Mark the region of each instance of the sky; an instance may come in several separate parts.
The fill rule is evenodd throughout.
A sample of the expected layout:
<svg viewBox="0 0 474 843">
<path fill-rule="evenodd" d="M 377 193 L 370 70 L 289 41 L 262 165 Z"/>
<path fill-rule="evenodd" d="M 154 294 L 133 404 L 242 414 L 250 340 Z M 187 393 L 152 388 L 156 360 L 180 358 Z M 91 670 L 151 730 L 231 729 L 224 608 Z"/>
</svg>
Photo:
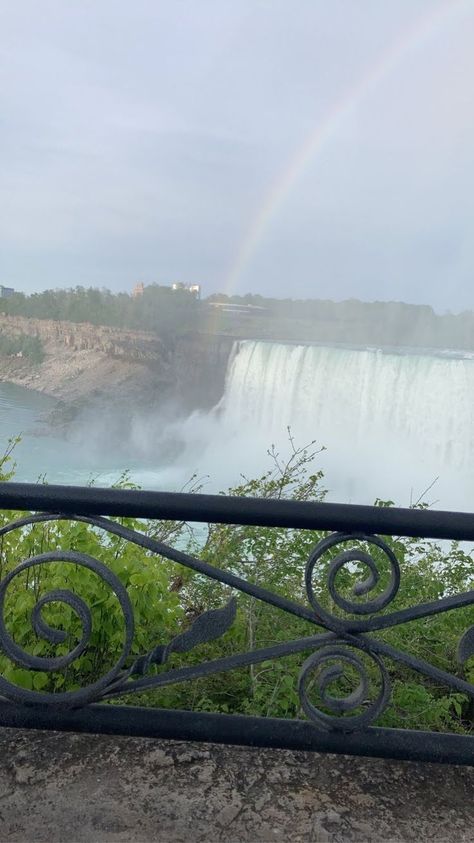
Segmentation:
<svg viewBox="0 0 474 843">
<path fill-rule="evenodd" d="M 389 300 L 431 304 L 438 312 L 474 309 L 474 0 L 227 0 L 79 0 L 0 0 L 0 283 L 26 292 L 80 284 L 130 291 L 136 282 L 168 284 L 178 280 L 202 285 L 203 292 L 256 293 L 278 297 Z"/>
</svg>

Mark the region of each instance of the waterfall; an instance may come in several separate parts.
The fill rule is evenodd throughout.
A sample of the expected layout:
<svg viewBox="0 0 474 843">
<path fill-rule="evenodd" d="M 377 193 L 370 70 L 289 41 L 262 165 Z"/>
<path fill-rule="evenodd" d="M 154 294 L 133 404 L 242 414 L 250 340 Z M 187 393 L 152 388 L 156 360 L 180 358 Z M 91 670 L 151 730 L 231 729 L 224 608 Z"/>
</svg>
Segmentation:
<svg viewBox="0 0 474 843">
<path fill-rule="evenodd" d="M 467 355 L 463 358 L 431 353 L 388 353 L 378 350 L 360 350 L 251 341 L 239 342 L 230 360 L 224 396 L 220 406 L 220 424 L 229 437 L 241 435 L 241 448 L 249 447 L 249 440 L 281 441 L 288 425 L 301 445 L 311 439 L 328 448 L 322 459 L 328 485 L 339 499 L 370 502 L 371 496 L 404 497 L 396 503 L 407 504 L 439 475 L 435 498 L 442 492 L 441 503 L 471 508 L 474 487 L 474 360 Z"/>
<path fill-rule="evenodd" d="M 228 364 L 224 396 L 211 412 L 196 411 L 186 418 L 145 417 L 135 421 L 134 434 L 147 455 L 147 467 L 134 472 L 134 480 L 148 488 L 181 488 L 193 473 L 204 480 L 204 491 L 216 492 L 241 482 L 241 476 L 256 478 L 270 468 L 267 450 L 274 444 L 284 459 L 289 453 L 288 426 L 298 448 L 313 441 L 326 449 L 316 456 L 315 470 L 322 469 L 329 500 L 370 504 L 378 497 L 406 507 L 421 498 L 441 509 L 474 510 L 474 354 L 394 352 L 253 341 L 236 342 Z M 436 480 L 425 496 L 423 492 Z"/>
</svg>

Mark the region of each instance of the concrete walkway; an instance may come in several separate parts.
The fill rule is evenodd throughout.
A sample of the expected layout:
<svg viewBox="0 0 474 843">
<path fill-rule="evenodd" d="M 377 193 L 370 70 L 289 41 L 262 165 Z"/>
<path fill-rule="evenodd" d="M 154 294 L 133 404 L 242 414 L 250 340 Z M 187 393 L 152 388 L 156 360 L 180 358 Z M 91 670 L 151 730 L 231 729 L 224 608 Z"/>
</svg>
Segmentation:
<svg viewBox="0 0 474 843">
<path fill-rule="evenodd" d="M 400 841 L 449 841 L 467 843 L 474 840 L 474 768 L 426 765 L 273 750 L 258 750 L 225 746 L 2 729 L 0 733 L 0 840 L 25 843 L 90 841 L 94 843 L 126 841 L 173 843 L 281 841 L 325 843 Z"/>
</svg>

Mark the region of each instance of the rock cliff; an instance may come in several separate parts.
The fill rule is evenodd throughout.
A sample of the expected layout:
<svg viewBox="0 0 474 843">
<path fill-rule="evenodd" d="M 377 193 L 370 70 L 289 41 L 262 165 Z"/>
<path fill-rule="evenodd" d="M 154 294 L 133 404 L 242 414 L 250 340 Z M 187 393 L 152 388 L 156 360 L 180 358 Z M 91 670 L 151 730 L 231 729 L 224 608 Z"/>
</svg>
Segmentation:
<svg viewBox="0 0 474 843">
<path fill-rule="evenodd" d="M 40 337 L 45 354 L 44 362 L 36 364 L 27 359 L 14 357 L 0 357 L 0 379 L 42 392 L 76 408 L 94 401 L 121 403 L 124 407 L 155 406 L 171 399 L 188 411 L 195 408 L 207 408 L 215 404 L 223 394 L 227 364 L 233 343 L 233 339 L 194 334 L 177 339 L 171 349 L 156 335 L 146 332 L 122 330 L 106 326 L 0 315 L 0 332 L 10 336 L 26 335 Z"/>
<path fill-rule="evenodd" d="M 144 362 L 161 361 L 166 358 L 166 351 L 163 343 L 157 336 L 144 332 L 134 332 L 106 326 L 97 326 L 92 324 L 38 319 L 0 314 L 0 331 L 11 336 L 25 335 L 38 336 L 46 346 L 62 346 L 72 351 L 90 350 L 114 357 Z"/>
</svg>

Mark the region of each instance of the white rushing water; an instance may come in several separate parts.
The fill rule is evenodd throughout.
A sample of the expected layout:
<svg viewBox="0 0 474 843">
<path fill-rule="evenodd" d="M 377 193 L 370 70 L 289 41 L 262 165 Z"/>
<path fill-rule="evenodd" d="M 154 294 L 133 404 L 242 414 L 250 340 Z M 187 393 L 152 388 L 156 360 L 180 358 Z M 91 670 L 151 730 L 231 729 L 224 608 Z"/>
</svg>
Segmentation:
<svg viewBox="0 0 474 843">
<path fill-rule="evenodd" d="M 370 451 L 370 443 L 388 445 L 395 442 L 417 452 L 421 449 L 435 455 L 439 466 L 448 465 L 460 469 L 474 463 L 474 361 L 469 359 L 449 359 L 439 356 L 399 354 L 320 347 L 296 346 L 257 342 L 244 342 L 231 363 L 224 402 L 226 416 L 276 432 L 283 422 L 325 441 L 348 441 L 352 448 L 364 447 Z"/>
<path fill-rule="evenodd" d="M 205 449 L 209 457 L 209 471 L 215 463 L 230 467 L 240 460 L 245 472 L 263 461 L 258 458 L 273 441 L 283 447 L 286 427 L 290 425 L 299 445 L 313 439 L 328 450 L 319 458 L 332 499 L 372 502 L 376 496 L 405 505 L 416 499 L 435 478 L 439 478 L 428 496 L 429 500 L 438 499 L 441 506 L 472 509 L 474 490 L 474 360 L 445 354 L 386 353 L 376 350 L 360 350 L 247 341 L 239 343 L 229 365 L 225 393 L 210 432 L 212 442 Z M 192 417 L 196 441 L 204 435 L 205 418 Z"/>
<path fill-rule="evenodd" d="M 438 477 L 426 498 L 439 508 L 472 510 L 474 506 L 474 359 L 448 353 L 400 353 L 247 341 L 237 343 L 228 366 L 225 394 L 218 406 L 208 413 L 195 412 L 185 420 L 154 413 L 131 413 L 129 434 L 105 447 L 103 435 L 95 436 L 93 423 L 88 421 L 79 440 L 69 443 L 50 437 L 27 437 L 18 450 L 18 479 L 33 480 L 44 471 L 51 482 L 84 483 L 93 474 L 101 485 L 113 483 L 124 469 L 131 469 L 133 479 L 145 488 L 179 489 L 195 471 L 200 476 L 209 475 L 204 491 L 224 490 L 240 481 L 240 474 L 255 478 L 270 466 L 267 450 L 274 442 L 284 456 L 288 454 L 288 425 L 299 447 L 313 440 L 327 449 L 317 457 L 315 467 L 323 469 L 330 499 L 371 504 L 376 497 L 393 500 L 400 505 L 410 505 Z M 0 434 L 16 433 L 31 426 L 22 408 L 31 400 L 25 392 L 3 384 L 6 403 L 0 403 Z M 109 421 L 99 417 L 102 427 Z"/>
</svg>

